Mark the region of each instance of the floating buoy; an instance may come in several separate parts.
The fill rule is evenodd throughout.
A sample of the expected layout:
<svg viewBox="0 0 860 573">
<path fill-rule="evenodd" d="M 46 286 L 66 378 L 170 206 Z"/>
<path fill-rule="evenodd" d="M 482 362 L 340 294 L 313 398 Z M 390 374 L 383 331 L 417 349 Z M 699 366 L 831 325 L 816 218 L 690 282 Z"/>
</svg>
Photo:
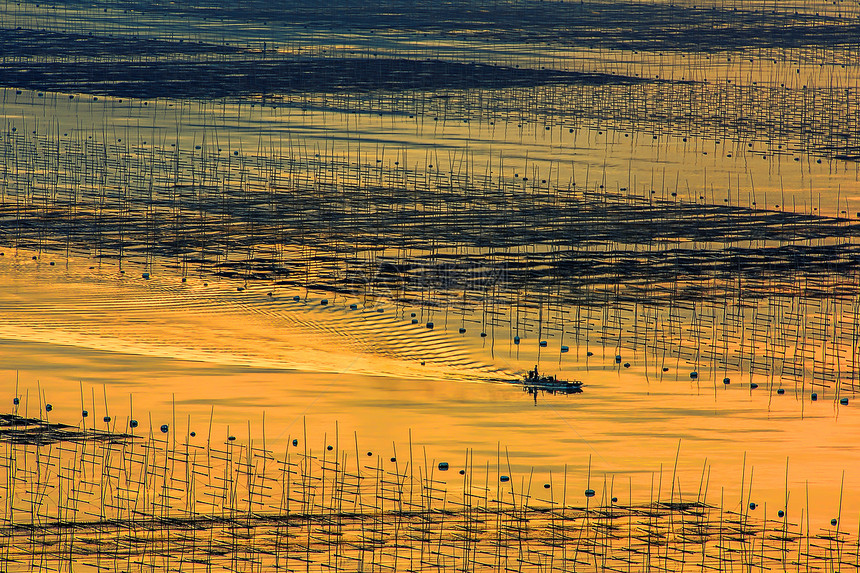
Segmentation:
<svg viewBox="0 0 860 573">
<path fill-rule="evenodd" d="M 751 510 L 755 510 L 757 506 L 756 503 L 752 502 L 750 502 L 749 507 Z"/>
<path fill-rule="evenodd" d="M 192 431 L 191 433 L 190 431 L 190 436 L 193 437 L 197 436 L 196 435 L 196 432 Z"/>
<path fill-rule="evenodd" d="M 378 313 L 382 313 L 384 312 L 384 308 L 378 308 L 377 311 Z"/>
<path fill-rule="evenodd" d="M 52 405 L 50 404 L 46 404 L 45 407 L 45 411 L 47 412 L 51 412 L 52 410 Z"/>
<path fill-rule="evenodd" d="M 838 522 L 838 520 L 834 518 L 835 519 L 831 519 L 831 522 L 830 522 L 832 526 L 836 526 Z"/>
<path fill-rule="evenodd" d="M 465 475 L 466 471 L 462 469 L 458 471 L 459 475 Z"/>
<path fill-rule="evenodd" d="M 629 368 L 630 367 L 630 363 L 628 362 L 626 362 L 622 365 L 626 368 Z"/>
<path fill-rule="evenodd" d="M 503 475 L 499 477 L 500 481 L 500 482 L 504 483 L 510 481 L 510 477 L 505 475 Z"/>
<path fill-rule="evenodd" d="M 667 367 L 663 367 L 662 370 L 664 372 L 668 372 L 669 368 Z"/>
<path fill-rule="evenodd" d="M 395 462 L 397 461 L 395 457 L 391 457 L 390 460 L 391 462 Z"/>
<path fill-rule="evenodd" d="M 546 489 L 550 489 L 551 488 L 551 484 L 547 483 L 546 483 L 542 486 Z"/>
<path fill-rule="evenodd" d="M 298 440 L 293 438 L 292 443 L 293 446 L 297 446 L 298 444 Z"/>
<path fill-rule="evenodd" d="M 847 398 L 841 398 L 840 400 L 840 404 L 843 405 L 848 405 L 849 401 L 850 400 L 846 397 Z"/>
<path fill-rule="evenodd" d="M 329 451 L 332 451 L 333 450 L 333 446 L 329 445 L 325 448 Z"/>
<path fill-rule="evenodd" d="M 293 298 L 293 300 L 297 302 L 300 301 L 300 296 L 296 295 Z"/>
<path fill-rule="evenodd" d="M 481 336 L 482 338 L 487 336 L 486 332 L 481 332 L 480 334 L 480 338 Z"/>
<path fill-rule="evenodd" d="M 466 333 L 466 329 L 461 327 L 460 329 L 459 327 L 459 333 L 462 334 Z"/>
<path fill-rule="evenodd" d="M 817 401 L 818 396 L 816 392 L 812 392 L 811 397 L 812 401 Z"/>
<path fill-rule="evenodd" d="M 447 462 L 440 462 L 438 465 L 438 469 L 441 471 L 447 471 L 449 468 L 449 463 Z"/>
<path fill-rule="evenodd" d="M 593 352 L 589 351 L 588 350 L 586 354 L 588 358 L 589 357 L 593 356 Z"/>
<path fill-rule="evenodd" d="M 168 424 L 164 424 L 160 426 L 160 431 L 165 434 L 168 433 L 169 429 L 169 428 Z"/>
<path fill-rule="evenodd" d="M 426 324 L 426 328 L 429 329 L 433 329 L 434 327 L 434 323 L 432 322 L 427 322 Z"/>
<path fill-rule="evenodd" d="M 758 388 L 758 384 L 756 383 L 750 383 L 750 388 L 752 389 L 754 389 Z"/>
<path fill-rule="evenodd" d="M 412 319 L 411 323 L 414 324 L 418 324 L 418 320 L 416 319 Z"/>
<path fill-rule="evenodd" d="M 595 496 L 595 491 L 592 489 L 586 489 L 584 493 L 587 498 L 590 498 Z"/>
<path fill-rule="evenodd" d="M 565 345 L 562 345 L 560 349 L 561 353 L 565 353 L 569 352 L 569 347 Z"/>
<path fill-rule="evenodd" d="M 785 512 L 783 510 L 779 510 L 778 513 L 778 517 L 780 517 L 781 518 L 785 516 Z"/>
<path fill-rule="evenodd" d="M 615 358 L 615 362 L 617 363 L 621 363 L 621 355 L 616 355 Z"/>
<path fill-rule="evenodd" d="M 696 371 L 692 371 L 691 373 L 690 371 L 690 377 L 691 379 L 695 379 L 698 377 L 698 373 Z"/>
<path fill-rule="evenodd" d="M 520 342 L 520 338 L 519 336 L 515 336 L 514 339 L 514 344 L 518 345 Z"/>
<path fill-rule="evenodd" d="M 145 273 L 147 272 L 143 273 L 142 274 L 142 278 L 148 280 L 150 279 L 150 273 Z"/>
<path fill-rule="evenodd" d="M 327 305 L 328 303 L 328 299 L 323 299 L 320 301 L 320 305 Z"/>
<path fill-rule="evenodd" d="M 786 391 L 782 388 L 780 388 L 776 390 L 778 395 L 783 395 L 785 392 Z"/>
<path fill-rule="evenodd" d="M 83 410 L 82 412 L 82 416 L 83 418 L 87 418 L 88 416 L 88 412 L 87 410 Z"/>
<path fill-rule="evenodd" d="M 416 313 L 412 312 L 414 313 L 411 313 L 411 317 L 414 317 L 412 318 L 416 317 Z"/>
<path fill-rule="evenodd" d="M 730 379 L 728 378 L 724 378 L 723 381 L 724 384 L 726 385 L 730 384 Z"/>
<path fill-rule="evenodd" d="M 368 457 L 371 457 L 373 455 L 371 451 L 368 451 L 367 454 Z"/>
<path fill-rule="evenodd" d="M 131 428 L 135 428 L 138 427 L 138 421 L 134 420 L 130 420 L 129 425 Z"/>
<path fill-rule="evenodd" d="M 539 346 L 542 347 L 546 347 L 547 345 L 547 341 L 543 340 L 539 342 Z"/>
<path fill-rule="evenodd" d="M 349 308 L 352 310 L 357 310 L 357 305 L 355 304 L 351 304 Z"/>
<path fill-rule="evenodd" d="M 111 417 L 109 416 L 104 416 L 103 420 L 106 424 L 107 423 L 111 422 Z"/>
<path fill-rule="evenodd" d="M 227 440 L 230 441 L 235 441 L 236 439 L 236 437 L 234 436 L 228 436 Z"/>
<path fill-rule="evenodd" d="M 617 497 L 612 497 L 611 500 L 612 503 L 617 503 L 618 499 Z"/>
<path fill-rule="evenodd" d="M 15 397 L 14 399 L 13 397 L 13 404 L 17 406 L 20 402 L 19 398 Z"/>
</svg>

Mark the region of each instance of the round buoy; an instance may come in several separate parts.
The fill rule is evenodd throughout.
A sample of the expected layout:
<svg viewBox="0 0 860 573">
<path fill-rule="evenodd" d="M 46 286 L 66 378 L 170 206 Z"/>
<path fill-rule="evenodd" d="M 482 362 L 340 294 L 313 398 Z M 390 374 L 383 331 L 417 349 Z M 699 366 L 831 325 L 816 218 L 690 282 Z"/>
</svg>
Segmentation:
<svg viewBox="0 0 860 573">
<path fill-rule="evenodd" d="M 193 437 L 197 436 L 196 435 L 196 432 L 192 431 L 191 433 L 190 431 L 190 436 Z"/>
<path fill-rule="evenodd" d="M 539 342 L 539 346 L 542 347 L 547 347 L 547 341 L 543 340 Z"/>
<path fill-rule="evenodd" d="M 46 404 L 45 407 L 45 411 L 47 412 L 51 412 L 52 410 L 53 409 L 51 404 Z"/>
<path fill-rule="evenodd" d="M 333 450 L 333 446 L 329 445 L 328 444 L 326 448 L 328 451 L 332 451 Z"/>
<path fill-rule="evenodd" d="M 107 423 L 111 422 L 111 417 L 109 416 L 104 416 L 103 420 L 106 424 Z"/>
<path fill-rule="evenodd" d="M 778 395 L 783 395 L 785 392 L 786 391 L 782 388 L 780 388 L 776 390 Z"/>
<path fill-rule="evenodd" d="M 841 398 L 840 400 L 840 404 L 843 405 L 848 405 L 849 401 L 850 400 L 846 397 L 847 398 Z"/>
<path fill-rule="evenodd" d="M 622 359 L 621 355 L 616 355 L 615 358 L 615 362 L 617 363 L 621 363 L 621 359 Z"/>
<path fill-rule="evenodd" d="M 395 457 L 391 457 L 390 460 L 391 462 L 395 462 L 397 461 Z"/>
<path fill-rule="evenodd" d="M 618 502 L 618 498 L 616 497 L 612 497 L 611 500 L 612 503 L 616 503 Z"/>
<path fill-rule="evenodd" d="M 560 349 L 561 353 L 565 353 L 569 352 L 569 347 L 565 345 L 562 345 Z"/>
<path fill-rule="evenodd" d="M 227 440 L 232 442 L 236 440 L 236 437 L 234 436 L 228 436 Z"/>
<path fill-rule="evenodd" d="M 832 526 L 836 526 L 838 522 L 838 520 L 834 518 L 835 519 L 831 519 L 831 522 L 830 522 Z"/>
<path fill-rule="evenodd" d="M 351 304 L 349 308 L 351 309 L 349 310 L 357 310 L 357 305 L 355 304 Z"/>
<path fill-rule="evenodd" d="M 13 398 L 13 405 L 19 405 L 20 401 L 18 397 L 14 397 L 16 398 Z"/>
<path fill-rule="evenodd" d="M 500 482 L 504 483 L 510 481 L 510 477 L 505 475 L 503 475 L 499 477 L 500 481 Z"/>
<path fill-rule="evenodd" d="M 432 322 L 427 322 L 426 324 L 426 328 L 429 329 L 433 329 L 434 327 L 434 323 Z"/>
<path fill-rule="evenodd" d="M 520 342 L 520 338 L 519 336 L 515 336 L 514 339 L 514 344 L 518 345 Z"/>
<path fill-rule="evenodd" d="M 813 401 L 817 401 L 818 396 L 816 392 L 812 392 L 811 396 L 811 400 Z"/>
<path fill-rule="evenodd" d="M 756 503 L 752 502 L 750 502 L 749 507 L 751 510 L 755 510 L 757 506 Z"/>
<path fill-rule="evenodd" d="M 692 371 L 689 376 L 690 376 L 691 379 L 695 379 L 698 377 L 698 373 L 696 371 Z"/>
<path fill-rule="evenodd" d="M 622 365 L 626 368 L 629 368 L 630 367 L 630 363 L 628 362 L 626 362 Z"/>
<path fill-rule="evenodd" d="M 320 305 L 327 305 L 329 301 L 327 300 L 329 299 L 323 299 L 320 301 Z"/>
<path fill-rule="evenodd" d="M 590 498 L 595 496 L 595 491 L 592 489 L 586 489 L 584 493 L 587 498 Z"/>
<path fill-rule="evenodd" d="M 750 383 L 750 388 L 752 389 L 754 389 L 758 388 L 758 384 L 756 383 Z"/>
<path fill-rule="evenodd" d="M 593 356 L 593 352 L 589 351 L 587 351 L 586 356 L 589 357 Z"/>
<path fill-rule="evenodd" d="M 462 334 L 466 333 L 466 329 L 461 327 L 460 329 L 459 327 L 459 333 Z"/>
<path fill-rule="evenodd" d="M 438 465 L 438 469 L 441 471 L 447 471 L 449 468 L 449 463 L 447 462 L 440 462 Z"/>
<path fill-rule="evenodd" d="M 730 384 L 730 379 L 728 378 L 724 378 L 723 381 L 724 384 L 726 385 Z"/>
<path fill-rule="evenodd" d="M 160 431 L 165 434 L 168 433 L 169 429 L 169 428 L 168 424 L 164 424 L 160 426 Z"/>
<path fill-rule="evenodd" d="M 551 488 L 551 484 L 547 483 L 545 483 L 543 487 L 546 489 L 550 489 Z"/>
<path fill-rule="evenodd" d="M 297 295 L 296 294 L 293 298 L 293 300 L 297 302 L 301 300 L 301 297 Z"/>
<path fill-rule="evenodd" d="M 785 516 L 785 512 L 783 510 L 779 510 L 778 513 L 778 517 L 780 517 L 781 518 Z"/>
<path fill-rule="evenodd" d="M 87 418 L 88 416 L 88 412 L 87 410 L 83 410 L 82 412 L 82 416 L 83 418 Z"/>
<path fill-rule="evenodd" d="M 131 428 L 135 428 L 138 427 L 138 421 L 134 420 L 130 420 L 129 425 Z"/>
<path fill-rule="evenodd" d="M 297 446 L 298 444 L 298 440 L 293 438 L 292 443 L 293 446 Z"/>
</svg>

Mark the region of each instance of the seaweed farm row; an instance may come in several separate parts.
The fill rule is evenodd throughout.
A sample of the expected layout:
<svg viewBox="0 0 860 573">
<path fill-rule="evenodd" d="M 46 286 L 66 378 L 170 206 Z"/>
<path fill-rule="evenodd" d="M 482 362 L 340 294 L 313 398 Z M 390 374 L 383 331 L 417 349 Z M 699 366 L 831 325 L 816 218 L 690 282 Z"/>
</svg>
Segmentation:
<svg viewBox="0 0 860 573">
<path fill-rule="evenodd" d="M 145 41 L 182 39 L 194 43 L 261 48 L 264 43 L 273 51 L 338 55 L 348 50 L 382 53 L 432 53 L 442 46 L 466 60 L 469 51 L 491 58 L 491 43 L 508 49 L 513 44 L 530 44 L 532 59 L 546 58 L 547 47 L 577 48 L 710 51 L 791 49 L 807 45 L 837 48 L 854 45 L 859 7 L 854 1 L 801 0 L 791 1 L 750 0 L 585 2 L 517 0 L 469 0 L 440 3 L 387 0 L 368 5 L 359 1 L 298 2 L 274 6 L 258 0 L 251 0 L 226 6 L 216 2 L 149 3 L 141 2 L 65 2 L 62 6 L 31 2 L 6 2 L 0 8 L 8 27 L 60 33 L 141 39 Z"/>
<path fill-rule="evenodd" d="M 736 197 L 722 204 L 688 190 L 681 196 L 670 188 L 606 189 L 597 175 L 580 182 L 560 180 L 552 164 L 510 176 L 502 166 L 496 175 L 476 167 L 465 154 L 447 158 L 442 169 L 430 155 L 420 159 L 428 166 L 411 168 L 405 149 L 397 162 L 372 160 L 369 153 L 314 153 L 294 141 L 261 154 L 224 150 L 209 142 L 190 149 L 117 139 L 109 143 L 98 134 L 65 137 L 8 131 L 4 140 L 0 228 L 6 245 L 55 257 L 76 253 L 119 260 L 119 268 L 147 277 L 164 269 L 181 278 L 215 276 L 235 280 L 240 290 L 254 284 L 270 285 L 269 298 L 289 305 L 298 292 L 334 296 L 332 304 L 370 304 L 379 299 L 393 303 L 415 323 L 444 323 L 472 333 L 515 342 L 517 349 L 541 341 L 545 357 L 571 346 L 581 351 L 635 349 L 645 351 L 645 361 L 657 375 L 675 359 L 720 381 L 729 371 L 780 377 L 802 387 L 854 392 L 860 382 L 857 219 L 850 212 L 835 218 L 797 209 L 760 208 Z"/>
<path fill-rule="evenodd" d="M 101 48 L 93 45 L 91 57 L 63 62 L 52 57 L 0 62 L 3 86 L 18 89 L 17 99 L 6 93 L 4 103 L 13 104 L 33 97 L 21 89 L 48 93 L 41 107 L 56 104 L 55 99 L 84 94 L 150 100 L 168 98 L 202 100 L 228 98 L 294 108 L 418 116 L 427 121 L 477 121 L 562 130 L 585 128 L 627 130 L 656 136 L 699 137 L 733 141 L 738 149 L 728 153 L 801 157 L 854 162 L 860 157 L 858 97 L 860 80 L 853 67 L 829 61 L 790 65 L 781 60 L 725 56 L 720 63 L 694 55 L 631 56 L 605 69 L 586 64 L 573 69 L 399 57 L 257 57 L 241 54 L 224 61 L 212 61 L 207 54 L 192 53 L 183 59 L 139 61 L 132 55 L 115 61 L 98 57 Z M 173 42 L 176 51 L 187 51 L 183 44 Z M 168 50 L 159 44 L 152 50 Z"/>
<path fill-rule="evenodd" d="M 284 451 L 272 451 L 264 439 L 243 441 L 234 435 L 201 435 L 172 423 L 146 429 L 134 417 L 96 419 L 95 404 L 72 431 L 44 418 L 30 419 L 14 412 L 0 418 L 1 555 L 6 571 L 70 571 L 84 567 L 115 571 L 169 570 L 174 571 L 473 571 L 496 570 L 535 571 L 644 571 L 779 569 L 783 571 L 835 570 L 858 567 L 860 551 L 854 520 L 836 507 L 829 523 L 810 519 L 809 508 L 789 493 L 787 466 L 785 500 L 776 507 L 756 503 L 752 468 L 743 468 L 739 500 L 726 498 L 726 484 L 712 484 L 707 463 L 697 483 L 683 485 L 674 471 L 652 472 L 650 492 L 635 491 L 618 476 L 592 476 L 591 471 L 516 475 L 501 448 L 494 460 L 476 460 L 468 449 L 459 460 L 436 460 L 428 450 L 411 443 L 385 452 L 364 451 L 355 435 L 308 436 L 288 437 Z M 41 439 L 15 439 L 17 427 L 41 431 Z"/>
</svg>

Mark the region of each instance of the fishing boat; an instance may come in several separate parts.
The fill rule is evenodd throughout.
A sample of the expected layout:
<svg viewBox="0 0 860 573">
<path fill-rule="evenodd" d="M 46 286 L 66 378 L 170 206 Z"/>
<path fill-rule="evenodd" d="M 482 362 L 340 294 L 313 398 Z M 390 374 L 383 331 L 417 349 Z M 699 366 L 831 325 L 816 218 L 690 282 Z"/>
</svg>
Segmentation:
<svg viewBox="0 0 860 573">
<path fill-rule="evenodd" d="M 554 394 L 572 394 L 582 392 L 583 383 L 578 380 L 561 380 L 557 377 L 552 375 L 543 375 L 538 372 L 537 366 L 532 370 L 523 376 L 523 389 L 531 394 L 535 394 L 539 391 Z"/>
</svg>

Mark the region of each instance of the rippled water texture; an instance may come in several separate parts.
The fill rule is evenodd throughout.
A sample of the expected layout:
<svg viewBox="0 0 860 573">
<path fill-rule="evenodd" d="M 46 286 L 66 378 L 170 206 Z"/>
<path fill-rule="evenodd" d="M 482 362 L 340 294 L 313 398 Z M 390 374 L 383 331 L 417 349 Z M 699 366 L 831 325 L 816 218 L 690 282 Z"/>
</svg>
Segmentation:
<svg viewBox="0 0 860 573">
<path fill-rule="evenodd" d="M 750 512 L 763 524 L 760 540 L 789 538 L 775 511 L 786 509 L 802 540 L 834 526 L 855 550 L 860 491 L 856 445 L 860 424 L 855 398 L 860 386 L 860 85 L 860 12 L 854 3 L 731 4 L 510 1 L 445 2 L 356 1 L 269 5 L 265 3 L 8 3 L 0 7 L 0 381 L 11 413 L 0 421 L 7 499 L 20 482 L 80 471 L 82 490 L 62 496 L 76 479 L 58 477 L 58 489 L 7 505 L 0 525 L 16 536 L 3 555 L 24 568 L 75 563 L 72 546 L 52 554 L 16 516 L 28 512 L 52 528 L 86 505 L 103 524 L 137 510 L 142 524 L 182 508 L 184 520 L 238 511 L 226 494 L 209 512 L 195 507 L 194 468 L 205 468 L 207 480 L 245 455 L 293 467 L 271 452 L 297 451 L 323 473 L 319 508 L 308 500 L 309 466 L 294 466 L 306 513 L 334 515 L 335 488 L 355 478 L 325 445 L 378 465 L 355 469 L 395 480 L 400 504 L 406 479 L 427 488 L 449 474 L 447 493 L 396 519 L 417 519 L 447 495 L 468 507 L 473 484 L 513 478 L 525 524 L 530 502 L 570 487 L 576 505 L 621 497 L 629 513 L 668 498 L 648 526 L 646 546 L 700 509 L 674 500 L 706 500 L 719 515 L 697 532 L 743 515 L 736 535 L 756 537 L 746 525 Z M 142 464 L 141 493 L 163 480 L 157 497 L 105 505 L 105 488 L 128 491 L 134 464 Z M 586 511 L 562 527 L 543 513 L 528 518 L 548 530 L 616 531 Z M 736 563 L 719 549 L 711 558 L 727 571 L 775 549 L 751 542 Z M 260 533 L 283 508 L 249 485 L 248 513 L 260 495 Z M 583 385 L 568 393 L 545 381 L 523 385 L 523 375 L 537 365 L 541 372 Z M 578 560 L 548 564 L 543 544 L 538 557 L 519 555 L 525 570 L 565 570 Z M 328 536 L 319 559 L 349 570 Z M 169 496 L 167 478 L 188 470 L 181 495 Z M 110 454 L 85 454 L 91 429 Z M 178 464 L 177 443 L 207 456 Z M 140 460 L 131 442 L 143 444 L 164 469 Z M 230 570 L 263 570 L 263 561 L 232 562 Z M 417 460 L 383 474 L 407 449 Z M 606 541 L 600 559 L 627 554 Z M 364 563 L 397 568 L 397 555 Z M 679 532 L 666 547 L 688 542 Z"/>
</svg>

